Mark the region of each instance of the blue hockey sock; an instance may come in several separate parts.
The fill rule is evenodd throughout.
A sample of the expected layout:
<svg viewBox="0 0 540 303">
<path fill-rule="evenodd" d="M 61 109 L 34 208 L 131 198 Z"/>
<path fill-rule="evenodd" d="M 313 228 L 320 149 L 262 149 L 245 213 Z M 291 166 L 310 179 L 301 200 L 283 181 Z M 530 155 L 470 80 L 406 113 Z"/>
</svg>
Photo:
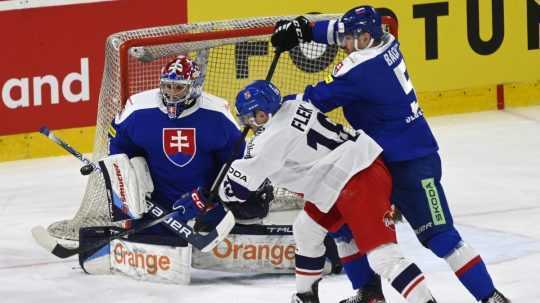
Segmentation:
<svg viewBox="0 0 540 303">
<path fill-rule="evenodd" d="M 444 258 L 453 270 L 461 282 L 476 299 L 477 300 L 481 300 L 490 296 L 495 290 L 492 280 L 482 259 L 472 248 L 465 243 L 461 242 L 451 254 Z"/>
<path fill-rule="evenodd" d="M 357 289 L 361 288 L 366 284 L 372 279 L 373 279 L 375 274 L 369 266 L 366 255 L 361 253 L 356 254 L 351 256 L 341 258 L 341 262 L 348 277 L 351 282 L 353 289 Z"/>
</svg>

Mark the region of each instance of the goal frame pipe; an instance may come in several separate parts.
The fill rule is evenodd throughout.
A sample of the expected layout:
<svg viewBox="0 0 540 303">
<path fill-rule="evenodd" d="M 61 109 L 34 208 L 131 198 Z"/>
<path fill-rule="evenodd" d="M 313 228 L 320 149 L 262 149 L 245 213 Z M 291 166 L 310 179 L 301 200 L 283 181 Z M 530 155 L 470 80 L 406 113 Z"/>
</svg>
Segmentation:
<svg viewBox="0 0 540 303">
<path fill-rule="evenodd" d="M 187 42 L 194 42 L 206 40 L 214 40 L 232 38 L 236 38 L 248 36 L 267 36 L 273 33 L 274 26 L 265 26 L 243 29 L 220 30 L 219 31 L 192 33 L 182 33 L 158 37 L 150 37 L 127 40 L 120 44 L 119 49 L 120 81 L 120 100 L 122 108 L 127 101 L 128 96 L 128 75 L 129 71 L 128 64 L 127 65 L 130 47 L 147 46 L 153 46 L 157 45 Z M 381 16 L 381 23 L 388 26 L 391 33 L 397 38 L 398 36 L 398 24 L 396 19 L 390 16 Z"/>
<path fill-rule="evenodd" d="M 153 46 L 157 45 L 187 42 L 194 42 L 206 40 L 213 40 L 242 37 L 247 36 L 266 36 L 272 34 L 273 30 L 273 26 L 268 26 L 266 27 L 259 27 L 243 29 L 222 30 L 211 32 L 189 33 L 184 33 L 166 36 L 141 38 L 124 41 L 119 47 L 120 82 L 120 98 L 121 106 L 123 107 L 127 100 L 128 81 L 129 81 L 128 75 L 129 71 L 127 61 L 128 63 L 129 50 L 131 47 L 146 46 Z"/>
</svg>

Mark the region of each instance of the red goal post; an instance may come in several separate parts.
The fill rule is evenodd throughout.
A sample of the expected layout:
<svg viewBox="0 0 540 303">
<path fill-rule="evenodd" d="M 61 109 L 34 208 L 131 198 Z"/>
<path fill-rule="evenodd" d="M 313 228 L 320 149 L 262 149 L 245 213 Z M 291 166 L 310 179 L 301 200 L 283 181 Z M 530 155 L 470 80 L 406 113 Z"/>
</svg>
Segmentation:
<svg viewBox="0 0 540 303">
<path fill-rule="evenodd" d="M 114 34 L 107 39 L 105 54 L 105 63 L 99 99 L 93 155 L 93 161 L 98 160 L 107 154 L 107 132 L 114 115 L 120 112 L 129 96 L 148 89 L 156 88 L 159 83 L 159 71 L 165 63 L 181 53 L 187 53 L 202 66 L 202 74 L 205 78 L 203 90 L 226 100 L 232 105 L 237 92 L 248 83 L 257 79 L 264 79 L 273 56 L 273 50 L 269 41 L 275 22 L 281 19 L 291 19 L 296 16 L 276 16 L 178 25 L 141 29 Z M 281 56 L 272 80 L 280 89 L 283 95 L 302 92 L 306 85 L 316 83 L 330 74 L 335 64 L 342 60 L 345 55 L 337 46 L 331 46 L 315 43 L 306 43 Z M 110 225 L 106 195 L 102 177 L 92 173 L 89 179 L 81 205 L 73 219 L 56 222 L 47 227 L 49 232 L 54 237 L 72 240 L 78 240 L 78 229 L 83 226 Z M 304 201 L 282 189 L 277 189 L 275 205 L 296 208 Z M 397 21 L 389 16 L 383 16 L 384 27 L 397 37 Z M 307 15 L 313 21 L 336 18 L 341 15 Z M 346 123 L 339 110 L 330 114 L 335 121 Z"/>
</svg>

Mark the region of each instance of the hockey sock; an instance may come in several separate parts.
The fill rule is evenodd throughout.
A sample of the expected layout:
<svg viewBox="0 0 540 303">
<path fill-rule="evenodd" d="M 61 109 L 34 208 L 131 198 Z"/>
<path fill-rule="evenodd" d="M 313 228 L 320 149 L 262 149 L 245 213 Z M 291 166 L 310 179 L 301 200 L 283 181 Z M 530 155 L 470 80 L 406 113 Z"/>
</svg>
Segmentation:
<svg viewBox="0 0 540 303">
<path fill-rule="evenodd" d="M 310 292 L 314 283 L 321 278 L 324 265 L 325 259 L 324 255 L 320 257 L 313 258 L 295 254 L 296 270 L 296 288 L 298 293 L 303 293 Z"/>
<path fill-rule="evenodd" d="M 346 273 L 348 277 L 351 282 L 353 289 L 360 289 L 372 279 L 375 275 L 373 271 L 369 266 L 368 260 L 366 255 L 358 251 L 357 247 L 354 241 L 347 242 L 337 242 L 337 249 L 339 254 L 340 260 Z"/>
<path fill-rule="evenodd" d="M 348 277 L 351 282 L 353 289 L 357 289 L 361 288 L 371 280 L 376 275 L 373 271 L 369 266 L 365 253 L 360 255 L 356 255 L 341 259 L 343 266 Z"/>
<path fill-rule="evenodd" d="M 392 287 L 398 291 L 408 302 L 415 303 L 424 303 L 433 299 L 431 294 L 426 284 L 424 275 L 418 267 L 413 263 L 404 258 L 398 249 L 396 244 L 387 244 L 378 247 L 368 253 L 368 259 L 372 269 L 378 274 L 388 280 Z"/>
<path fill-rule="evenodd" d="M 445 259 L 461 282 L 478 301 L 482 300 L 490 296 L 495 290 L 492 280 L 482 259 L 470 246 L 461 241 L 458 245 Z"/>
</svg>

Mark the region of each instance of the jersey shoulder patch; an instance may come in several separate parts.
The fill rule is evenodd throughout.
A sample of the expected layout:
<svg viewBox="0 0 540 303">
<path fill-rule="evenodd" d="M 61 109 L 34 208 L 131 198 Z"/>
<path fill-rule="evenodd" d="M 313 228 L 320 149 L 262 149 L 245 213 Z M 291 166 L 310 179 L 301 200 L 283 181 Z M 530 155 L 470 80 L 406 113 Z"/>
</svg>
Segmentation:
<svg viewBox="0 0 540 303">
<path fill-rule="evenodd" d="M 146 109 L 155 108 L 160 108 L 161 102 L 159 95 L 159 88 L 155 89 L 147 90 L 136 94 L 129 97 L 121 113 L 118 114 L 115 119 L 115 123 L 119 124 L 126 120 L 130 115 L 137 111 Z"/>
<path fill-rule="evenodd" d="M 363 63 L 368 61 L 384 53 L 393 43 L 396 39 L 391 35 L 385 35 L 380 45 L 370 48 L 353 52 L 344 59 L 334 67 L 332 74 L 333 77 L 341 77 L 345 75 L 355 68 Z"/>
</svg>

